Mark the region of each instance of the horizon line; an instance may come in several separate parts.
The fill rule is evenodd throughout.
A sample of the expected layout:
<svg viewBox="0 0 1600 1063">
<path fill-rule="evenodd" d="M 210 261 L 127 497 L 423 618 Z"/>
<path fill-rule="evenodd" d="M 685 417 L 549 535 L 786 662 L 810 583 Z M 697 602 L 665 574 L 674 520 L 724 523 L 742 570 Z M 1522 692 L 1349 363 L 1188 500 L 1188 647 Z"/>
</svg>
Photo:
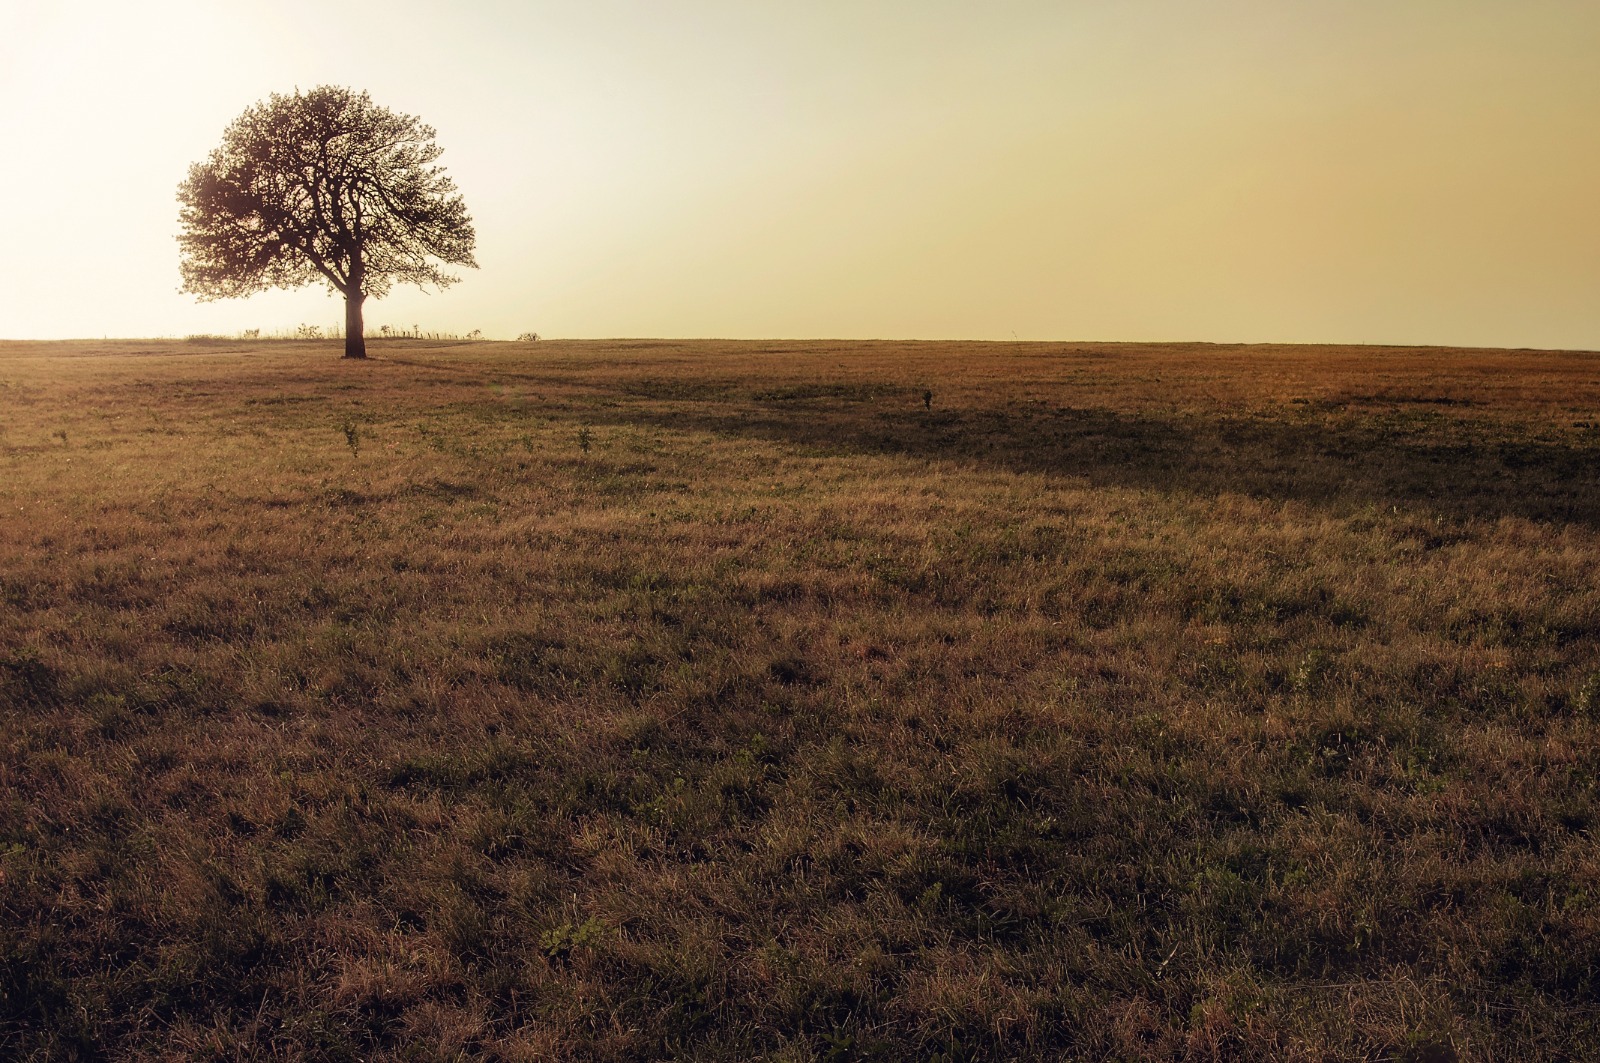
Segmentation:
<svg viewBox="0 0 1600 1063">
<path fill-rule="evenodd" d="M 980 337 L 961 338 L 813 336 L 671 336 L 659 335 L 576 337 L 542 336 L 536 340 L 483 337 L 476 339 L 442 334 L 435 338 L 367 334 L 367 341 L 377 343 L 456 341 L 461 344 L 637 343 L 644 342 L 705 343 L 850 343 L 1036 345 L 1085 344 L 1103 346 L 1322 347 L 1353 347 L 1404 350 L 1488 351 L 1600 355 L 1600 348 L 1581 348 L 1413 342 L 1294 340 L 1213 340 L 1195 339 L 1117 340 L 1076 338 L 1034 339 Z M 243 336 L 208 333 L 151 336 L 0 337 L 0 344 L 113 342 L 126 343 L 265 343 L 337 344 L 342 337 Z"/>
</svg>

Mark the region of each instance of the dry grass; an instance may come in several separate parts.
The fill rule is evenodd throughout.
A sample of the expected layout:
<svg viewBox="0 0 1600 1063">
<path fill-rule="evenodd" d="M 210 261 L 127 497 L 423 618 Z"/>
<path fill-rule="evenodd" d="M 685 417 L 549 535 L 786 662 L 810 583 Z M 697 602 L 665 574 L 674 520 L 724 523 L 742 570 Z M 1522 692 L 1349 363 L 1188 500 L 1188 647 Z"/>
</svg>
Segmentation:
<svg viewBox="0 0 1600 1063">
<path fill-rule="evenodd" d="M 7 1058 L 630 1059 L 1565 1059 L 1600 1053 L 1600 858 L 1592 836 L 1600 810 L 1600 357 L 1532 352 L 1185 346 L 644 342 L 444 345 L 377 341 L 370 364 L 346 364 L 325 344 L 0 344 L 0 1054 Z"/>
</svg>

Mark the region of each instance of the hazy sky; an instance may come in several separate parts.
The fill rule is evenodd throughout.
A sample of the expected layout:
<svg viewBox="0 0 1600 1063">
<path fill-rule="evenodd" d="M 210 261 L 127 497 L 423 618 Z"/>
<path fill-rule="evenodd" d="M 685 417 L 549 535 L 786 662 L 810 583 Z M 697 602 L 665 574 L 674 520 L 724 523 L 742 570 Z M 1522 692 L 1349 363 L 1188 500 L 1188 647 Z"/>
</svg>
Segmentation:
<svg viewBox="0 0 1600 1063">
<path fill-rule="evenodd" d="M 1380 342 L 1600 348 L 1600 4 L 1593 0 L 930 0 L 442 2 L 0 1 L 0 337 L 179 335 L 342 321 L 341 306 L 318 287 L 203 305 L 178 292 L 175 186 L 243 109 L 272 92 L 332 82 L 370 91 L 378 103 L 431 123 L 478 228 L 480 268 L 443 293 L 401 290 L 367 307 L 367 322 L 510 336 L 533 329 L 549 336 L 872 337 Z"/>
</svg>

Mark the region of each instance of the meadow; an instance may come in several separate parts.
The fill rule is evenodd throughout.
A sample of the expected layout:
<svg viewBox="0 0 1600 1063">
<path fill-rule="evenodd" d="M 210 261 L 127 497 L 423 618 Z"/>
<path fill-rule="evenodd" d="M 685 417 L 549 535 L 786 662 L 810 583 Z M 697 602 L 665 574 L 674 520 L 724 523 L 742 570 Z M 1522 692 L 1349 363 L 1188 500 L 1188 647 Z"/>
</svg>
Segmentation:
<svg viewBox="0 0 1600 1063">
<path fill-rule="evenodd" d="M 782 1060 L 1540 1060 L 1600 1057 L 1600 356 L 1561 352 L 1286 346 L 658 341 L 462 343 L 374 339 L 368 363 L 342 362 L 335 342 L 0 342 L 0 1056 L 7 1059 Z"/>
</svg>

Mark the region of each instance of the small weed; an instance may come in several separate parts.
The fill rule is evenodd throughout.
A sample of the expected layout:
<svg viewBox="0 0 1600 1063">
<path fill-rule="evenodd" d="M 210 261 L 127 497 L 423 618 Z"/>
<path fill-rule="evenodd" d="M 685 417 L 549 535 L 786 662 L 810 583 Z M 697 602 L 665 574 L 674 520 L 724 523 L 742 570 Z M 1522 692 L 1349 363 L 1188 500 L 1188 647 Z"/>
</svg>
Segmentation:
<svg viewBox="0 0 1600 1063">
<path fill-rule="evenodd" d="M 822 1036 L 822 1050 L 819 1058 L 830 1063 L 844 1063 L 858 1059 L 860 1054 L 856 1036 L 853 1031 L 843 1029 L 825 1032 Z"/>
<path fill-rule="evenodd" d="M 1436 1038 L 1414 1033 L 1408 1037 L 1395 1058 L 1402 1063 L 1458 1063 L 1460 1054 L 1448 1038 Z"/>
<path fill-rule="evenodd" d="M 593 947 L 604 939 L 607 927 L 600 920 L 591 917 L 579 923 L 565 922 L 544 932 L 539 939 L 540 948 L 546 956 L 553 960 L 560 961 L 566 960 L 576 949 Z"/>
<path fill-rule="evenodd" d="M 585 425 L 580 428 L 578 436 L 578 443 L 582 452 L 586 455 L 590 452 L 592 440 L 592 434 L 589 425 Z"/>
<path fill-rule="evenodd" d="M 59 673 L 30 648 L 22 648 L 0 659 L 0 691 L 7 691 L 14 699 L 13 704 L 41 706 L 52 702 L 61 686 Z"/>
<path fill-rule="evenodd" d="M 1573 707 L 1577 715 L 1585 717 L 1593 717 L 1600 716 L 1600 671 L 1587 676 L 1579 686 L 1572 699 Z"/>
<path fill-rule="evenodd" d="M 925 389 L 922 394 L 922 399 L 925 409 L 931 411 L 931 404 L 934 396 L 931 389 Z"/>
<path fill-rule="evenodd" d="M 1331 670 L 1329 655 L 1324 650 L 1313 648 L 1306 653 L 1290 672 L 1288 679 L 1290 687 L 1298 693 L 1310 693 L 1318 687 Z"/>
<path fill-rule="evenodd" d="M 353 457 L 359 457 L 362 435 L 360 427 L 353 419 L 345 419 L 340 426 Z"/>
</svg>

